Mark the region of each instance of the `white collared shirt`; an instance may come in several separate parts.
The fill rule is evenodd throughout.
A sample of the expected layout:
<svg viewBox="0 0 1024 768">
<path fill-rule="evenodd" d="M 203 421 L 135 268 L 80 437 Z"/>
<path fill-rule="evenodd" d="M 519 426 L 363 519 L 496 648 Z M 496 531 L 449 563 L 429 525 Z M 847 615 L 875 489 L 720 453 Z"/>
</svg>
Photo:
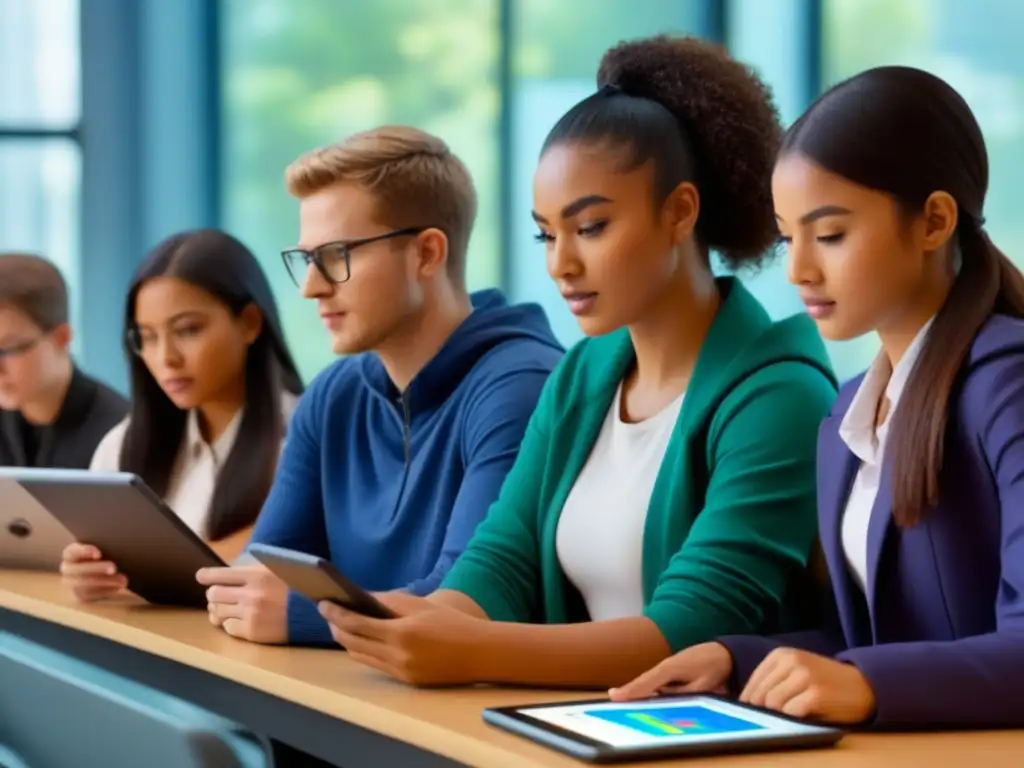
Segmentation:
<svg viewBox="0 0 1024 768">
<path fill-rule="evenodd" d="M 879 353 L 864 377 L 839 427 L 839 435 L 861 463 L 851 488 L 841 523 L 841 543 L 848 567 L 856 583 L 867 594 L 867 554 L 868 530 L 872 511 L 881 483 L 884 452 L 890 423 L 908 379 L 917 361 L 932 320 L 921 328 L 893 371 L 884 352 Z M 876 427 L 877 414 L 883 396 L 888 400 L 889 406 L 884 422 Z"/>
<path fill-rule="evenodd" d="M 242 418 L 242 410 L 238 412 L 221 435 L 211 445 L 205 442 L 200 431 L 197 411 L 192 410 L 188 414 L 185 433 L 177 454 L 164 500 L 197 535 L 205 537 L 211 502 L 216 486 L 216 480 L 236 441 Z M 128 424 L 127 418 L 108 432 L 96 449 L 90 467 L 93 471 L 119 471 L 121 450 Z M 284 391 L 281 397 L 282 414 L 287 425 L 296 405 L 297 397 Z"/>
</svg>

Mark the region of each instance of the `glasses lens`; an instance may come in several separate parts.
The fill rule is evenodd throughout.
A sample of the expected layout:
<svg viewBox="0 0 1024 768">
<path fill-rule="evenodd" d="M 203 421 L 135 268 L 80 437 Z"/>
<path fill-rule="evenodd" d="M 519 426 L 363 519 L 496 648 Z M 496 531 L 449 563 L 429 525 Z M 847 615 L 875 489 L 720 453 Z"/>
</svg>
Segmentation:
<svg viewBox="0 0 1024 768">
<path fill-rule="evenodd" d="M 297 286 L 301 285 L 302 277 L 305 271 L 307 262 L 305 252 L 301 251 L 283 251 L 282 256 L 283 260 L 290 277 Z"/>
<path fill-rule="evenodd" d="M 324 273 L 333 283 L 341 283 L 349 280 L 349 268 L 347 255 L 345 248 L 324 248 L 318 255 Z"/>
</svg>

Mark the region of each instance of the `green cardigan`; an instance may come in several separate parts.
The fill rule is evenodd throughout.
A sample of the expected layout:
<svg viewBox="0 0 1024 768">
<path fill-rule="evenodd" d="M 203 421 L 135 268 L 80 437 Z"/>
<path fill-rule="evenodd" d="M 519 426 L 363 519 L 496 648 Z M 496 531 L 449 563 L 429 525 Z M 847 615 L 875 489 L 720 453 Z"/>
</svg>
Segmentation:
<svg viewBox="0 0 1024 768">
<path fill-rule="evenodd" d="M 674 651 L 724 635 L 756 633 L 779 615 L 783 593 L 793 574 L 806 564 L 816 533 L 815 457 L 818 425 L 830 409 L 837 388 L 825 349 L 812 322 L 804 314 L 775 323 L 738 280 L 723 277 L 719 282 L 724 299 L 701 350 L 650 499 L 643 540 L 642 567 L 644 614 L 657 625 Z M 624 328 L 606 336 L 583 340 L 568 353 L 547 383 L 510 472 L 496 501 L 440 588 L 460 591 L 475 601 L 492 621 L 555 623 L 589 621 L 583 599 L 561 569 L 556 550 L 556 530 L 563 505 L 599 433 L 618 386 L 635 360 L 630 337 Z"/>
</svg>

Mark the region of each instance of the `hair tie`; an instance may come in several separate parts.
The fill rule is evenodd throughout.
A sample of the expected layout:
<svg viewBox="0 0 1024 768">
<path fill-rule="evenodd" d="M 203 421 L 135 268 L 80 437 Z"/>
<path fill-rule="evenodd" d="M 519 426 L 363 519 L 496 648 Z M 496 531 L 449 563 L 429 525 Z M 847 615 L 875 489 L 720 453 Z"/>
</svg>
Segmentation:
<svg viewBox="0 0 1024 768">
<path fill-rule="evenodd" d="M 598 90 L 598 94 L 606 96 L 618 95 L 624 93 L 623 89 L 619 86 L 613 83 L 604 83 Z"/>
</svg>

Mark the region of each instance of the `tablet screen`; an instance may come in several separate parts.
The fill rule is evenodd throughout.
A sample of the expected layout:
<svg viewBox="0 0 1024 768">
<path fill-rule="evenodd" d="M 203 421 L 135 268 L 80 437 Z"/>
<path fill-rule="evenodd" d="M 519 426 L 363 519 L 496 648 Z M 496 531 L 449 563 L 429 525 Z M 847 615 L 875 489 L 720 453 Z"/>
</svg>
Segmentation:
<svg viewBox="0 0 1024 768">
<path fill-rule="evenodd" d="M 728 741 L 802 735 L 820 732 L 820 728 L 791 721 L 714 698 L 701 696 L 618 704 L 607 702 L 519 708 L 515 711 L 521 716 L 552 725 L 613 747 L 642 747 L 703 742 Z"/>
</svg>

